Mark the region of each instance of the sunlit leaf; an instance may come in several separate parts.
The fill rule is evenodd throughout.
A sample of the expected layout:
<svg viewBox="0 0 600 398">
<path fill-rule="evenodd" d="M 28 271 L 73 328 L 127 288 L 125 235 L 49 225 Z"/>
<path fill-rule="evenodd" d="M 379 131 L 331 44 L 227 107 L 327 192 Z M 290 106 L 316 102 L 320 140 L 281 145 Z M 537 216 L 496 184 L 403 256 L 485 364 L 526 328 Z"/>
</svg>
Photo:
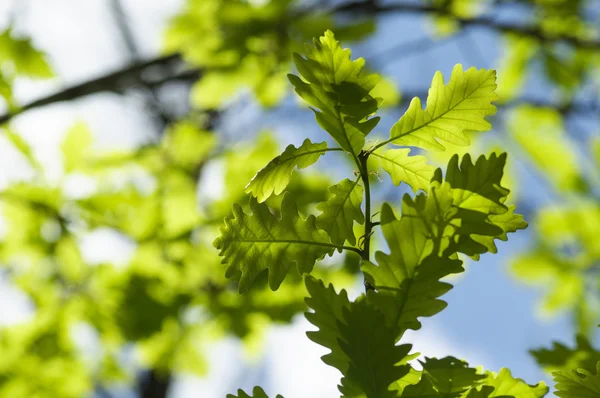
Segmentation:
<svg viewBox="0 0 600 398">
<path fill-rule="evenodd" d="M 410 149 L 392 149 L 387 151 L 377 150 L 370 155 L 380 160 L 382 168 L 389 173 L 395 185 L 400 185 L 401 182 L 408 184 L 414 192 L 421 190 L 426 191 L 428 188 L 435 169 L 434 166 L 427 164 L 427 157 L 419 155 L 409 156 Z"/>
<path fill-rule="evenodd" d="M 317 218 L 317 226 L 329 234 L 333 243 L 342 245 L 346 240 L 352 245 L 356 245 L 356 239 L 354 233 L 354 223 L 363 224 L 365 220 L 361 208 L 363 189 L 357 180 L 353 181 L 346 179 L 328 189 L 333 195 L 328 201 L 320 203 L 316 208 L 322 212 Z"/>
<path fill-rule="evenodd" d="M 316 260 L 332 254 L 336 246 L 332 244 L 327 234 L 316 227 L 316 218 L 311 215 L 305 220 L 299 216 L 296 204 L 290 195 L 285 195 L 281 206 L 281 218 L 276 218 L 265 204 L 260 204 L 253 199 L 250 201 L 251 215 L 246 214 L 238 204 L 234 205 L 232 218 L 225 218 L 225 226 L 221 228 L 221 234 L 212 244 L 219 250 L 224 262 L 229 264 L 226 274 L 227 278 L 239 278 L 239 292 L 246 291 L 260 272 L 269 268 L 269 286 L 275 291 L 284 279 L 290 267 L 295 265 L 300 274 L 309 273 L 312 269 Z"/>
<path fill-rule="evenodd" d="M 293 145 L 289 145 L 282 154 L 276 157 L 257 173 L 248 184 L 246 188 L 246 193 L 250 193 L 257 198 L 258 202 L 262 203 L 273 194 L 278 195 L 283 192 L 290 182 L 291 176 L 295 168 L 302 169 L 314 164 L 325 152 L 327 148 L 326 142 L 318 143 L 312 143 L 310 140 L 306 139 L 301 146 L 297 148 Z"/>
<path fill-rule="evenodd" d="M 307 45 L 305 49 L 306 59 L 294 53 L 294 61 L 299 72 L 306 82 L 294 75 L 288 75 L 299 96 L 313 106 L 318 124 L 331 135 L 343 149 L 356 155 L 363 148 L 365 141 L 365 136 L 377 125 L 379 117 L 364 120 L 376 111 L 380 104 L 380 100 L 372 97 L 369 93 L 379 81 L 379 75 L 361 75 L 365 61 L 361 58 L 351 61 L 351 50 L 342 48 L 331 31 L 327 31 L 324 36 L 314 40 L 313 46 Z"/>
<path fill-rule="evenodd" d="M 465 133 L 473 131 L 479 132 L 488 131 L 492 127 L 484 117 L 495 114 L 496 107 L 490 103 L 498 98 L 494 91 L 496 87 L 496 75 L 494 70 L 479 69 L 471 68 L 465 72 L 460 64 L 454 67 L 449 82 L 445 85 L 441 72 L 437 72 L 433 79 L 424 111 L 419 98 L 414 98 L 411 102 L 407 111 L 393 127 L 390 132 L 390 141 L 396 145 L 415 146 L 427 149 L 444 150 L 443 142 L 459 145 L 468 145 L 470 141 Z"/>
</svg>

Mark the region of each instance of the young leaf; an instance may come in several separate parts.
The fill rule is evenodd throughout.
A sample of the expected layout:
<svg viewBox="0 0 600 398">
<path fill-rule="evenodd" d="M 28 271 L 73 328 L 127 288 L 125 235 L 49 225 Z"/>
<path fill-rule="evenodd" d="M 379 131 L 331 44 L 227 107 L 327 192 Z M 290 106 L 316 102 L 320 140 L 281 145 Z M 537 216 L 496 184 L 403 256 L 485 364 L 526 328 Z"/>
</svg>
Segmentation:
<svg viewBox="0 0 600 398">
<path fill-rule="evenodd" d="M 327 254 L 331 255 L 336 247 L 332 244 L 327 234 L 316 227 L 315 217 L 311 215 L 305 220 L 299 216 L 297 207 L 290 194 L 283 196 L 280 219 L 274 216 L 266 204 L 260 204 L 253 199 L 250 200 L 251 215 L 246 214 L 238 204 L 234 204 L 233 211 L 234 218 L 225 218 L 225 226 L 220 228 L 221 235 L 212 244 L 220 250 L 219 255 L 223 257 L 223 263 L 229 263 L 226 273 L 227 278 L 239 278 L 239 291 L 244 292 L 248 289 L 257 275 L 265 269 L 269 269 L 269 285 L 272 290 L 277 290 L 291 266 L 295 264 L 299 273 L 310 273 L 317 259 L 321 259 Z"/>
<path fill-rule="evenodd" d="M 449 161 L 446 172 L 445 181 L 449 183 L 452 188 L 453 200 L 453 204 L 459 207 L 489 214 L 501 214 L 506 212 L 507 208 L 503 203 L 510 191 L 500 185 L 503 174 L 503 170 L 506 163 L 506 152 L 499 156 L 493 153 L 487 158 L 482 155 L 477 160 L 475 164 L 472 163 L 471 158 L 469 154 L 465 154 L 462 158 L 459 167 L 458 155 L 454 155 Z"/>
<path fill-rule="evenodd" d="M 429 184 L 434 173 L 435 167 L 427 164 L 427 158 L 421 155 L 409 156 L 410 149 L 392 149 L 384 152 L 379 150 L 372 153 L 370 155 L 380 159 L 382 168 L 389 173 L 395 186 L 403 182 L 409 185 L 415 193 L 419 190 L 427 191 Z"/>
<path fill-rule="evenodd" d="M 408 373 L 409 367 L 405 365 L 398 365 L 407 355 L 410 349 L 409 345 L 395 346 L 395 330 L 385 325 L 384 316 L 367 302 L 363 297 L 354 302 L 349 302 L 345 291 L 336 294 L 332 286 L 326 288 L 322 282 L 307 276 L 306 284 L 311 297 L 305 300 L 314 312 L 306 314 L 307 319 L 320 329 L 315 332 L 307 332 L 308 337 L 317 343 L 331 349 L 331 353 L 322 358 L 324 362 L 339 369 L 344 375 L 340 389 L 344 397 L 392 398 L 397 396 L 395 391 L 388 390 L 390 385 Z"/>
<path fill-rule="evenodd" d="M 333 243 L 343 245 L 346 240 L 352 245 L 356 245 L 356 239 L 354 233 L 354 220 L 360 224 L 364 223 L 364 215 L 361 209 L 363 190 L 362 186 L 356 181 L 346 179 L 328 189 L 334 195 L 326 202 L 322 202 L 316 207 L 323 212 L 317 218 L 317 226 L 329 234 Z"/>
<path fill-rule="evenodd" d="M 502 214 L 493 214 L 489 216 L 489 221 L 494 225 L 501 228 L 503 232 L 497 236 L 475 235 L 471 235 L 471 239 L 485 246 L 487 250 L 492 253 L 497 253 L 497 248 L 495 243 L 495 239 L 499 239 L 506 242 L 508 238 L 507 234 L 515 232 L 520 229 L 525 229 L 529 224 L 524 220 L 523 215 L 515 214 L 516 206 L 514 205 L 509 205 L 507 211 Z"/>
<path fill-rule="evenodd" d="M 485 375 L 477 374 L 477 370 L 469 367 L 466 362 L 450 356 L 441 359 L 433 358 L 425 358 L 425 361 L 419 361 L 423 367 L 423 376 L 429 378 L 434 388 L 446 398 L 457 397 L 462 396 L 463 393 L 472 388 L 479 385 L 486 377 Z"/>
<path fill-rule="evenodd" d="M 340 324 L 337 320 L 342 320 L 346 309 L 350 308 L 350 302 L 345 290 L 341 290 L 339 295 L 331 284 L 325 287 L 323 282 L 309 276 L 304 279 L 309 296 L 305 300 L 307 304 L 314 312 L 306 312 L 305 316 L 308 321 L 320 329 L 316 331 L 308 331 L 307 335 L 310 340 L 331 350 L 331 352 L 321 357 L 324 363 L 336 368 L 344 374 L 347 372 L 349 359 L 340 347 L 338 337 L 341 333 L 339 329 Z"/>
<path fill-rule="evenodd" d="M 313 109 L 318 123 L 325 130 L 337 141 L 341 148 L 355 155 L 361 150 L 365 142 L 365 137 L 378 123 L 379 117 L 366 119 L 378 109 L 381 100 L 372 97 L 369 93 L 379 81 L 379 76 L 374 74 L 362 76 L 361 72 L 365 62 L 362 58 L 351 61 L 351 50 L 342 48 L 331 31 L 326 31 L 325 35 L 313 41 L 313 46 L 305 45 L 306 59 L 295 53 L 293 59 L 299 72 L 306 82 L 294 75 L 288 75 L 290 81 L 294 86 L 297 94 L 316 109 Z"/>
<path fill-rule="evenodd" d="M 261 387 L 255 386 L 252 392 L 252 395 L 246 394 L 243 390 L 239 389 L 238 388 L 237 395 L 229 394 L 225 397 L 228 398 L 269 398 Z M 282 398 L 284 397 L 278 394 L 275 398 Z"/>
<path fill-rule="evenodd" d="M 411 345 L 396 345 L 394 329 L 385 325 L 385 318 L 377 309 L 369 305 L 368 301 L 359 299 L 344 310 L 344 322 L 339 322 L 340 336 L 340 346 L 349 358 L 349 368 L 342 379 L 342 383 L 339 388 L 344 397 L 393 398 L 397 396 L 396 391 L 389 390 L 390 385 L 407 374 L 409 369 L 409 365 L 398 365 L 409 353 Z"/>
<path fill-rule="evenodd" d="M 590 343 L 588 339 L 583 335 L 576 335 L 576 345 L 573 349 L 555 341 L 550 349 L 541 348 L 536 350 L 530 350 L 531 355 L 535 358 L 538 364 L 548 370 L 574 369 L 578 368 L 593 369 L 600 360 L 600 351 L 596 350 Z"/>
<path fill-rule="evenodd" d="M 487 372 L 488 376 L 486 380 L 483 383 L 487 386 L 494 387 L 494 391 L 488 396 L 491 398 L 495 397 L 502 398 L 510 397 L 521 398 L 542 398 L 547 394 L 548 388 L 544 382 L 541 382 L 535 385 L 529 385 L 521 379 L 512 377 L 510 369 L 502 368 L 498 374 L 491 372 Z M 576 398 L 584 398 L 579 396 Z"/>
<path fill-rule="evenodd" d="M 556 390 L 555 395 L 562 398 L 598 398 L 600 395 L 600 362 L 598 362 L 596 366 L 596 374 L 594 374 L 590 371 L 585 369 L 568 370 L 553 372 Z"/>
<path fill-rule="evenodd" d="M 389 142 L 398 145 L 419 147 L 432 150 L 445 150 L 443 142 L 464 146 L 470 143 L 466 133 L 471 131 L 482 132 L 490 129 L 491 125 L 485 120 L 485 116 L 493 115 L 497 109 L 490 103 L 498 98 L 494 91 L 496 87 L 496 74 L 494 70 L 479 69 L 471 68 L 464 72 L 461 64 L 454 66 L 449 82 L 445 86 L 442 74 L 438 71 L 434 76 L 428 97 L 426 109 L 423 110 L 419 98 L 414 98 L 411 102 L 407 111 L 391 129 Z"/>
<path fill-rule="evenodd" d="M 395 262 L 397 258 L 377 251 L 376 256 L 378 266 L 370 262 L 365 262 L 362 269 L 368 282 L 377 292 L 369 290 L 367 297 L 385 316 L 386 320 L 395 328 L 397 340 L 401 337 L 407 329 L 418 330 L 421 326 L 418 318 L 432 316 L 441 312 L 448 304 L 438 298 L 451 290 L 452 285 L 440 281 L 440 279 L 451 274 L 463 272 L 462 261 L 429 256 L 410 274 L 403 275 L 401 266 Z"/>
<path fill-rule="evenodd" d="M 292 174 L 295 168 L 303 169 L 315 163 L 327 150 L 327 146 L 326 142 L 318 143 L 313 143 L 307 138 L 299 148 L 289 145 L 282 154 L 276 157 L 271 161 L 253 177 L 246 187 L 246 193 L 250 193 L 257 198 L 258 202 L 262 203 L 272 195 L 279 195 L 288 186 Z"/>
</svg>

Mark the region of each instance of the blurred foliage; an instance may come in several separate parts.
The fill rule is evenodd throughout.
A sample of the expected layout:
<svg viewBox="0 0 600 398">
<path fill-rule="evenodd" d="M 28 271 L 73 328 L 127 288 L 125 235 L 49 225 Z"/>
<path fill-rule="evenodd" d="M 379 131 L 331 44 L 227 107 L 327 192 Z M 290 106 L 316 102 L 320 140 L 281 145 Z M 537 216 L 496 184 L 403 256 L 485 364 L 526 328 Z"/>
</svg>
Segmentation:
<svg viewBox="0 0 600 398">
<path fill-rule="evenodd" d="M 369 12 L 337 15 L 319 2 L 294 1 L 188 0 L 180 13 L 171 20 L 164 37 L 164 51 L 182 54 L 189 66 L 202 71 L 189 96 L 194 115 L 170 123 L 156 142 L 126 151 L 100 152 L 94 147 L 94 133 L 83 122 L 73 123 L 61 143 L 63 174 L 59 181 L 51 180 L 32 144 L 12 126 L 3 126 L 2 134 L 31 170 L 31 178 L 9 182 L 0 192 L 2 219 L 0 250 L 0 275 L 29 297 L 33 315 L 26 321 L 0 329 L 0 398 L 84 397 L 95 390 L 123 383 L 134 386 L 139 369 L 205 374 L 209 366 L 205 355 L 212 343 L 229 335 L 244 340 L 249 351 L 260 349 L 261 334 L 271 322 L 288 323 L 305 309 L 306 286 L 295 272 L 286 273 L 277 292 L 271 292 L 266 271 L 257 273 L 251 290 L 241 297 L 236 281 L 229 281 L 217 252 L 211 245 L 223 218 L 231 216 L 232 203 L 241 203 L 240 212 L 250 211 L 245 192 L 255 193 L 258 182 L 245 185 L 281 151 L 273 133 L 244 131 L 245 143 L 233 147 L 210 120 L 247 92 L 263 107 L 277 107 L 291 91 L 286 75 L 292 71 L 292 52 L 305 52 L 304 44 L 327 29 L 334 29 L 339 40 L 362 41 L 376 32 L 378 21 Z M 600 226 L 600 140 L 573 131 L 577 106 L 598 103 L 600 81 L 600 46 L 592 45 L 600 36 L 593 0 L 520 0 L 505 2 L 482 0 L 424 0 L 417 4 L 430 8 L 435 36 L 457 36 L 477 20 L 489 25 L 498 3 L 514 3 L 528 14 L 526 29 L 498 29 L 503 50 L 498 75 L 499 103 L 506 107 L 495 117 L 506 119 L 506 134 L 499 131 L 491 141 L 495 148 L 512 153 L 503 185 L 520 191 L 519 205 L 529 197 L 530 186 L 519 186 L 522 166 L 534 170 L 547 186 L 548 198 L 533 198 L 535 211 L 529 219 L 535 241 L 513 260 L 512 269 L 519 279 L 544 286 L 543 311 L 548 314 L 569 310 L 579 335 L 574 349 L 556 342 L 552 349 L 532 352 L 542 367 L 558 373 L 559 389 L 592 383 L 599 358 L 590 341 L 600 313 Z M 322 202 L 317 226 L 338 225 L 337 241 L 362 242 L 352 226 L 364 214 L 355 212 L 336 218 L 336 196 L 356 191 L 349 188 L 354 179 L 335 185 L 324 173 L 292 170 L 309 166 L 313 159 L 275 168 L 281 185 L 258 199 L 277 218 L 287 211 L 280 194 L 285 187 L 294 198 L 302 220 Z M 0 92 L 10 112 L 20 108 L 13 89 L 23 79 L 48 79 L 54 76 L 49 57 L 11 25 L 0 34 Z M 427 190 L 435 168 L 408 148 L 372 152 L 396 185 L 407 184 L 416 192 Z M 135 247 L 123 264 L 95 262 L 85 254 L 83 242 L 92 234 L 103 229 Z M 350 253 L 316 265 L 312 275 L 340 287 L 351 286 L 360 270 L 357 254 Z M 398 381 L 398 391 L 415 389 L 416 394 L 449 394 L 436 384 L 435 371 L 424 377 L 412 369 Z M 386 77 L 360 102 L 382 97 L 377 106 L 401 107 L 407 105 L 394 81 Z M 503 240 L 508 223 L 496 217 L 497 235 L 477 235 L 462 242 L 474 258 L 483 250 L 495 251 L 494 236 Z M 502 370 L 466 396 L 488 398 L 493 377 L 500 384 L 527 386 Z M 474 140 L 476 151 L 489 152 L 472 130 L 489 128 L 470 120 L 455 141 Z M 541 81 L 548 86 L 547 102 L 528 98 L 527 92 Z M 206 165 L 219 166 L 223 176 L 216 186 L 207 186 Z M 467 149 L 444 143 L 449 150 L 435 158 L 445 163 L 455 152 L 463 155 Z M 439 147 L 439 132 L 432 128 L 424 136 Z M 419 102 L 411 106 L 416 118 L 428 119 Z M 76 197 L 65 187 L 75 179 L 82 182 Z M 443 366 L 463 368 L 459 360 L 450 359 Z M 81 342 L 82 336 L 92 336 L 93 343 Z M 351 321 L 360 324 L 360 310 Z M 258 388 L 253 396 L 266 396 Z M 410 201 L 398 206 L 410 209 Z M 506 216 L 514 216 L 512 204 Z M 419 146 L 425 142 L 402 142 Z"/>
</svg>

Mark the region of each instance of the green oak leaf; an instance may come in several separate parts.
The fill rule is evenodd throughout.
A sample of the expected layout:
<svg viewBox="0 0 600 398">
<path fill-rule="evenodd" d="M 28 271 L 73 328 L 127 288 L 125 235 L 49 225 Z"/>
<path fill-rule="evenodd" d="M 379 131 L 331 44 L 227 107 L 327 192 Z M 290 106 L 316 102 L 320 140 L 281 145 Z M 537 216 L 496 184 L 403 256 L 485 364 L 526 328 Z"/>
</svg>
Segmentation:
<svg viewBox="0 0 600 398">
<path fill-rule="evenodd" d="M 496 74 L 495 70 L 477 69 L 473 68 L 463 71 L 462 65 L 458 64 L 454 67 L 449 82 L 445 86 L 442 74 L 438 71 L 434 76 L 429 93 L 425 110 L 422 109 L 420 99 L 415 97 L 411 102 L 406 112 L 392 128 L 390 132 L 390 142 L 397 145 L 408 146 L 415 146 L 430 150 L 445 150 L 443 142 L 464 146 L 469 144 L 468 132 L 481 132 L 489 130 L 492 126 L 484 117 L 495 114 L 496 108 L 491 102 L 498 98 L 494 91 L 496 87 Z"/>
<path fill-rule="evenodd" d="M 458 252 L 464 253 L 475 259 L 488 251 L 496 251 L 494 239 L 506 240 L 506 234 L 527 227 L 521 216 L 517 215 L 504 204 L 509 190 L 501 186 L 501 181 L 506 158 L 505 154 L 500 155 L 492 154 L 488 157 L 480 156 L 474 164 L 468 154 L 459 162 L 457 154 L 453 156 L 449 162 L 446 177 L 442 178 L 441 170 L 436 170 L 427 196 L 418 195 L 413 202 L 408 201 L 407 206 L 412 207 L 413 217 L 420 218 L 425 226 L 430 225 L 431 238 L 437 248 L 447 255 Z"/>
<path fill-rule="evenodd" d="M 421 326 L 418 318 L 432 316 L 441 312 L 448 304 L 438 298 L 451 290 L 452 285 L 439 281 L 443 277 L 464 271 L 459 260 L 430 256 L 425 259 L 412 274 L 402 275 L 401 267 L 393 261 L 394 257 L 377 251 L 376 258 L 378 266 L 370 262 L 365 262 L 362 268 L 367 281 L 376 291 L 369 290 L 367 294 L 368 299 L 386 316 L 386 320 L 395 328 L 398 340 L 407 329 L 418 330 Z"/>
<path fill-rule="evenodd" d="M 257 173 L 248 184 L 245 189 L 245 193 L 250 193 L 257 198 L 258 202 L 262 203 L 272 195 L 280 195 L 289 184 L 291 176 L 295 168 L 302 169 L 314 164 L 327 150 L 327 146 L 326 142 L 318 143 L 313 143 L 307 138 L 299 148 L 289 145 L 282 154 L 276 157 Z"/>
<path fill-rule="evenodd" d="M 229 264 L 226 273 L 227 278 L 239 278 L 239 292 L 245 292 L 260 272 L 269 268 L 269 285 L 272 290 L 277 290 L 291 266 L 295 264 L 299 274 L 310 273 L 316 260 L 321 259 L 327 254 L 331 255 L 336 247 L 325 232 L 317 228 L 315 217 L 311 215 L 306 220 L 299 216 L 297 207 L 291 195 L 285 193 L 281 206 L 281 218 L 274 217 L 266 204 L 260 204 L 254 199 L 250 200 L 251 215 L 246 214 L 238 204 L 233 205 L 233 218 L 225 217 L 225 226 L 220 228 L 221 235 L 213 242 L 224 262 Z"/>
<path fill-rule="evenodd" d="M 305 299 L 306 303 L 314 312 L 305 312 L 306 319 L 311 323 L 319 327 L 319 331 L 309 331 L 306 333 L 309 339 L 316 343 L 325 347 L 329 348 L 331 352 L 321 357 L 324 363 L 336 368 L 345 374 L 348 368 L 348 357 L 343 351 L 340 346 L 338 337 L 340 334 L 339 325 L 337 320 L 343 319 L 345 309 L 350 308 L 350 302 L 345 290 L 341 290 L 338 294 L 331 283 L 326 288 L 322 281 L 309 276 L 304 279 L 309 296 Z"/>
<path fill-rule="evenodd" d="M 515 232 L 518 230 L 527 228 L 528 224 L 524 219 L 522 215 L 514 213 L 516 209 L 516 205 L 509 205 L 507 211 L 502 214 L 493 214 L 489 216 L 489 221 L 494 225 L 501 228 L 503 232 L 499 235 L 495 236 L 483 235 L 471 235 L 471 239 L 485 246 L 487 250 L 492 253 L 497 253 L 497 248 L 495 242 L 495 238 L 504 241 L 508 240 L 507 234 Z"/>
<path fill-rule="evenodd" d="M 550 349 L 542 348 L 534 350 L 530 350 L 531 355 L 535 358 L 538 364 L 548 370 L 577 369 L 575 368 L 593 369 L 600 360 L 600 351 L 596 350 L 590 343 L 588 339 L 583 335 L 577 335 L 575 348 L 571 348 L 559 342 L 554 342 Z"/>
<path fill-rule="evenodd" d="M 399 397 L 408 398 L 443 398 L 440 393 L 436 391 L 430 379 L 423 376 L 418 383 L 411 385 L 406 386 Z"/>
<path fill-rule="evenodd" d="M 432 316 L 444 309 L 447 304 L 438 298 L 451 289 L 451 285 L 439 280 L 447 275 L 463 271 L 461 260 L 439 257 L 432 253 L 434 245 L 429 236 L 429 227 L 422 219 L 414 214 L 412 199 L 407 194 L 403 200 L 403 216 L 398 221 L 388 203 L 382 206 L 381 217 L 382 231 L 390 249 L 391 253 L 376 252 L 375 259 L 378 265 L 365 261 L 362 268 L 366 281 L 375 289 L 367 292 L 367 296 L 386 317 L 396 329 L 398 339 L 409 329 L 420 329 L 419 317 Z"/>
<path fill-rule="evenodd" d="M 444 398 L 455 398 L 459 397 L 470 388 L 480 385 L 486 376 L 481 374 L 477 374 L 477 370 L 469 367 L 466 362 L 450 356 L 441 359 L 433 358 L 425 358 L 425 361 L 419 361 L 423 367 L 423 375 L 429 379 L 436 390 L 441 393 Z"/>
<path fill-rule="evenodd" d="M 361 58 L 351 61 L 351 50 L 342 48 L 331 31 L 326 31 L 324 35 L 318 39 L 314 39 L 313 45 L 305 45 L 306 59 L 294 52 L 293 59 L 300 74 L 305 80 L 293 75 L 287 75 L 290 81 L 295 88 L 297 94 L 312 106 L 318 123 L 326 131 L 336 140 L 342 149 L 355 155 L 363 148 L 366 136 L 379 122 L 379 117 L 369 118 L 379 107 L 381 100 L 373 97 L 369 94 L 380 80 L 377 74 L 365 75 L 360 74 L 366 61 Z"/>
<path fill-rule="evenodd" d="M 317 226 L 329 234 L 333 243 L 343 245 L 346 240 L 352 245 L 356 245 L 356 239 L 354 233 L 354 221 L 363 224 L 365 220 L 361 207 L 363 191 L 363 187 L 358 183 L 359 180 L 353 181 L 346 179 L 328 189 L 334 196 L 325 202 L 321 202 L 316 208 L 322 212 L 317 218 Z"/>
<path fill-rule="evenodd" d="M 415 193 L 419 190 L 427 191 L 430 182 L 435 170 L 434 166 L 427 164 L 427 158 L 421 155 L 409 156 L 410 149 L 392 149 L 386 151 L 378 150 L 371 153 L 371 155 L 379 159 L 382 167 L 391 177 L 394 184 L 399 186 L 402 181 L 409 185 Z"/>
<path fill-rule="evenodd" d="M 261 387 L 255 386 L 252 391 L 252 395 L 247 394 L 243 390 L 239 389 L 238 388 L 237 395 L 230 394 L 227 394 L 226 398 L 268 398 L 267 394 L 264 391 Z M 282 398 L 284 397 L 278 394 L 275 398 Z"/>
<path fill-rule="evenodd" d="M 306 313 L 307 319 L 320 330 L 307 333 L 308 337 L 315 342 L 330 349 L 332 352 L 322 357 L 323 361 L 341 371 L 344 376 L 339 388 L 344 397 L 390 398 L 398 396 L 395 391 L 389 389 L 391 384 L 409 373 L 409 366 L 402 364 L 410 349 L 410 345 L 395 345 L 395 330 L 385 324 L 385 317 L 363 297 L 354 302 L 349 302 L 344 289 L 338 295 L 331 284 L 327 287 L 320 281 L 308 276 L 305 281 L 310 297 L 305 300 L 313 312 Z"/>
<path fill-rule="evenodd" d="M 491 398 L 495 397 L 502 398 L 512 397 L 517 398 L 542 398 L 547 394 L 548 388 L 543 381 L 535 385 L 529 385 L 521 379 L 513 377 L 509 369 L 503 368 L 497 373 L 491 372 L 487 372 L 487 378 L 482 382 L 487 386 L 494 387 L 494 391 L 488 396 Z"/>
<path fill-rule="evenodd" d="M 596 398 L 600 397 L 600 361 L 596 365 L 596 375 L 586 369 L 580 368 L 576 370 L 567 370 L 552 372 L 556 386 L 555 395 L 562 398 Z"/>
<path fill-rule="evenodd" d="M 489 157 L 481 156 L 473 164 L 469 154 L 465 154 L 459 163 L 459 155 L 454 155 L 450 160 L 446 170 L 445 181 L 449 183 L 452 188 L 453 198 L 453 204 L 459 207 L 489 214 L 501 214 L 506 212 L 507 208 L 503 203 L 510 191 L 500 185 L 506 161 L 506 153 L 499 155 L 492 153 Z"/>
<path fill-rule="evenodd" d="M 396 391 L 390 390 L 390 385 L 407 374 L 410 367 L 406 365 L 396 365 L 407 356 L 410 350 L 410 345 L 396 345 L 394 328 L 386 327 L 384 316 L 365 300 L 357 300 L 344 310 L 344 321 L 338 320 L 340 333 L 340 346 L 349 358 L 349 367 L 343 378 L 339 388 L 344 397 L 361 398 L 392 398 L 397 396 Z"/>
</svg>

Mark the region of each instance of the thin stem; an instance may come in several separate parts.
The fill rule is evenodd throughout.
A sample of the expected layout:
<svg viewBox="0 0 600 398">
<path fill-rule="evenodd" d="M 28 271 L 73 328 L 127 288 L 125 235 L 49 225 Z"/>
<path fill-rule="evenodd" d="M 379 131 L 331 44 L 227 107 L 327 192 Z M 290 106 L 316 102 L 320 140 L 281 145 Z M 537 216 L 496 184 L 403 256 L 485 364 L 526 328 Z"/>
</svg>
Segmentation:
<svg viewBox="0 0 600 398">
<path fill-rule="evenodd" d="M 363 247 L 361 251 L 361 258 L 365 261 L 370 261 L 370 240 L 372 232 L 373 224 L 371 220 L 371 203 L 370 186 L 367 162 L 370 153 L 364 151 L 359 154 L 358 158 L 360 163 L 360 174 L 363 182 L 365 194 L 365 227 Z M 365 290 L 374 289 L 365 279 Z"/>
</svg>

